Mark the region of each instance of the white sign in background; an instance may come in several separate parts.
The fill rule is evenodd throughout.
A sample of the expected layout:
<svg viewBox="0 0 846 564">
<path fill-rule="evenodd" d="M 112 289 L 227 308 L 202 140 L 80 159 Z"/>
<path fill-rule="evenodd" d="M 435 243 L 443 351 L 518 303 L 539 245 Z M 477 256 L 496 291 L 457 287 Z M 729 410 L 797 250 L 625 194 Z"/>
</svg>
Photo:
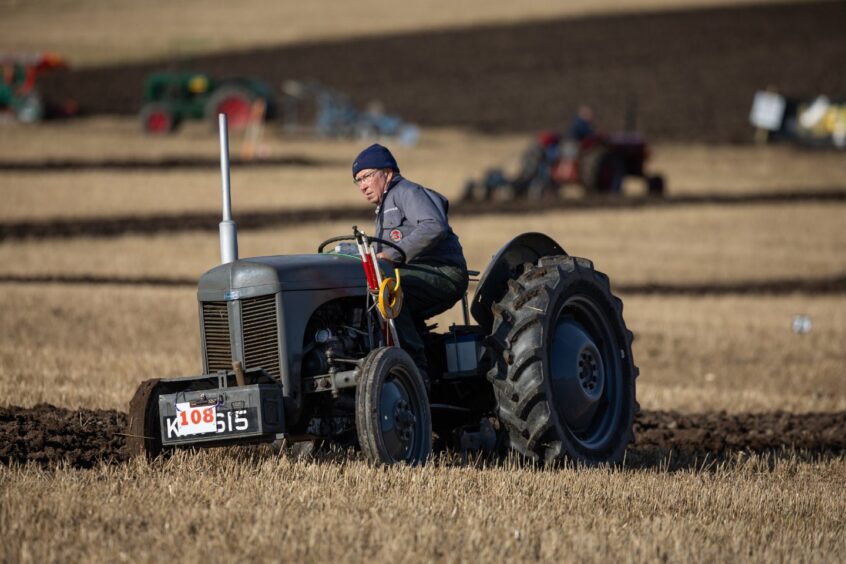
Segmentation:
<svg viewBox="0 0 846 564">
<path fill-rule="evenodd" d="M 779 130 L 783 119 L 786 103 L 785 99 L 780 95 L 772 92 L 762 91 L 757 91 L 754 97 L 753 104 L 750 115 L 750 122 L 756 127 L 773 131 Z"/>
</svg>

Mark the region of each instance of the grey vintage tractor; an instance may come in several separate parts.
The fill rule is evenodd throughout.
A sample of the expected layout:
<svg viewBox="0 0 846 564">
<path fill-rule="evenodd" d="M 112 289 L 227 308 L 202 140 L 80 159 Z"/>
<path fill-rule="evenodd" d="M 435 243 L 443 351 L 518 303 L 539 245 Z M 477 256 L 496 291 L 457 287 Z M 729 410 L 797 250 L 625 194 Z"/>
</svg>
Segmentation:
<svg viewBox="0 0 846 564">
<path fill-rule="evenodd" d="M 638 409 L 635 397 L 636 368 L 631 353 L 632 334 L 623 322 L 621 301 L 611 293 L 608 277 L 596 270 L 590 260 L 569 256 L 559 244 L 541 233 L 522 233 L 503 246 L 482 274 L 472 302 L 463 301 L 465 323 L 440 332 L 430 327 L 425 334 L 430 377 L 428 388 L 408 354 L 392 342 L 382 312 L 384 294 L 374 295 L 368 285 L 365 254 L 348 254 L 333 244 L 346 237 L 361 250 L 374 241 L 355 228 L 352 236 L 328 239 L 315 254 L 238 259 L 228 211 L 228 172 L 224 176 L 224 221 L 221 225 L 223 263 L 200 277 L 197 294 L 203 368 L 202 375 L 144 381 L 130 403 L 129 448 L 134 454 L 151 456 L 183 446 L 208 446 L 280 441 L 333 443 L 360 448 L 367 459 L 378 464 L 423 464 L 435 448 L 484 448 L 502 453 L 509 447 L 528 458 L 545 463 L 565 458 L 589 464 L 620 462 L 632 437 L 633 419 Z M 383 292 L 388 278 L 378 274 Z M 477 324 L 467 323 L 471 313 Z"/>
</svg>

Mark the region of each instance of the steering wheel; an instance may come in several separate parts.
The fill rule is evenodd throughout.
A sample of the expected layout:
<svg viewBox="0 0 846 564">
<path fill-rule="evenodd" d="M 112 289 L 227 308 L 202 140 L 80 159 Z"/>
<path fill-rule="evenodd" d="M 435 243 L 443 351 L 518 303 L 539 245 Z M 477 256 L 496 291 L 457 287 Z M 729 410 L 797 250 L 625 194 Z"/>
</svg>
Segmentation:
<svg viewBox="0 0 846 564">
<path fill-rule="evenodd" d="M 405 251 L 393 242 L 374 237 L 367 237 L 372 242 L 376 242 L 396 250 L 400 255 L 400 260 L 395 264 L 405 264 L 407 258 Z M 331 244 L 343 241 L 356 241 L 355 237 L 347 235 L 345 236 L 341 236 L 333 237 L 322 242 L 319 246 L 317 252 L 319 253 L 323 253 L 325 247 Z"/>
</svg>

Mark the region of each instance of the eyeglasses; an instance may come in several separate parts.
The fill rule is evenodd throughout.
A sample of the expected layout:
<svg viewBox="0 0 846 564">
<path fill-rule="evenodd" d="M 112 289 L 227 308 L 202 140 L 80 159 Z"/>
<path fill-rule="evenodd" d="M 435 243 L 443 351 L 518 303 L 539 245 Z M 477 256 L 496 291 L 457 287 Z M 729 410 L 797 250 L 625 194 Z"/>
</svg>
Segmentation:
<svg viewBox="0 0 846 564">
<path fill-rule="evenodd" d="M 383 171 L 377 169 L 370 172 L 359 177 L 354 179 L 354 184 L 359 185 L 360 185 L 366 181 L 371 177 Z"/>
</svg>

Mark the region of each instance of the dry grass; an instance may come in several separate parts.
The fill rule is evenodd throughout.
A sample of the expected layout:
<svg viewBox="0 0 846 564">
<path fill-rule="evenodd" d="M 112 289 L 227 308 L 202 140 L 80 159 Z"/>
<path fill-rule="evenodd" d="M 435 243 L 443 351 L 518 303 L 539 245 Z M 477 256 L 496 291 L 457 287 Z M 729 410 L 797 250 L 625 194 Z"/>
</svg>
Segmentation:
<svg viewBox="0 0 846 564">
<path fill-rule="evenodd" d="M 124 410 L 138 382 L 153 377 L 197 374 L 202 372 L 195 291 L 191 290 L 166 290 L 147 288 L 58 287 L 48 286 L 4 286 L 0 355 L 0 387 L 7 403 L 14 405 L 32 405 L 43 402 L 72 407 L 111 408 Z"/>
<path fill-rule="evenodd" d="M 470 266 L 482 271 L 494 253 L 512 237 L 521 232 L 541 231 L 558 240 L 570 254 L 590 258 L 617 283 L 672 282 L 724 282 L 833 276 L 846 273 L 846 233 L 841 227 L 844 204 L 800 204 L 726 207 L 704 206 L 677 209 L 555 212 L 513 217 L 499 216 L 456 218 L 452 223 L 461 240 Z M 147 276 L 195 278 L 219 261 L 219 246 L 216 233 L 190 233 L 154 236 L 127 236 L 111 239 L 80 239 L 12 242 L 0 245 L 0 274 L 92 274 L 108 276 Z M 243 232 L 239 236 L 240 253 L 243 257 L 314 252 L 320 241 L 333 235 L 349 233 L 352 221 Z M 365 216 L 359 224 L 370 225 Z"/>
<path fill-rule="evenodd" d="M 125 0 L 41 0 L 34 2 L 19 0 L 1 0 L 0 5 L 0 51 L 39 51 L 47 49 L 63 53 L 75 66 L 90 66 L 142 60 L 181 57 L 211 52 L 372 34 L 393 33 L 435 28 L 443 28 L 614 12 L 631 12 L 753 3 L 758 0 L 574 0 L 564 3 L 529 0 L 518 3 L 501 0 L 464 0 L 446 5 L 433 0 L 404 2 L 401 10 L 389 0 L 360 0 L 354 4 L 338 0 L 313 0 L 309 2 L 274 2 L 270 0 L 243 0 L 235 4 L 221 0 L 186 0 L 179 2 L 152 0 L 142 3 Z"/>
<path fill-rule="evenodd" d="M 193 211 L 218 212 L 220 204 L 219 171 L 213 167 L 206 170 L 154 171 L 0 172 L 0 195 L 7 204 L 0 209 L 0 220 L 13 220 L 188 212 Z M 668 145 L 656 147 L 651 169 L 665 174 L 670 195 L 772 192 L 801 189 L 842 188 L 846 172 L 846 160 L 836 153 L 800 151 L 790 147 L 716 147 Z M 272 129 L 267 132 L 267 150 L 272 157 L 301 156 L 326 162 L 320 167 L 285 166 L 260 168 L 232 167 L 234 214 L 269 208 L 318 208 L 322 206 L 366 205 L 350 182 L 349 163 L 366 142 L 284 137 Z M 193 124 L 173 137 L 152 138 L 142 135 L 132 119 L 99 118 L 82 120 L 73 125 L 58 123 L 27 127 L 13 125 L 0 130 L 0 152 L 6 160 L 97 159 L 151 159 L 185 157 L 218 158 L 217 138 L 202 124 Z M 453 200 L 458 198 L 466 180 L 497 164 L 513 169 L 529 137 L 517 135 L 495 137 L 450 130 L 425 130 L 420 145 L 413 148 L 393 147 L 406 177 L 437 189 Z M 641 180 L 629 179 L 626 190 L 633 195 L 644 191 Z M 240 152 L 239 140 L 233 137 L 232 155 Z M 565 192 L 576 198 L 581 190 L 572 187 Z"/>
<path fill-rule="evenodd" d="M 846 301 L 843 297 L 673 298 L 624 297 L 626 323 L 637 334 L 633 352 L 642 374 L 638 382 L 640 400 L 645 409 L 675 409 L 687 412 L 725 410 L 734 412 L 784 410 L 796 412 L 846 410 L 846 389 L 842 386 L 846 354 L 842 346 L 846 335 Z M 43 401 L 69 407 L 124 409 L 137 383 L 147 378 L 197 374 L 201 369 L 195 293 L 190 289 L 171 289 L 5 284 L 0 299 L 0 336 L 0 395 L 5 403 L 30 406 Z M 812 316 L 813 332 L 799 336 L 791 332 L 792 316 L 800 313 Z M 439 321 L 459 321 L 458 309 Z"/>
<path fill-rule="evenodd" d="M 630 297 L 624 295 L 626 324 L 636 333 L 633 353 L 642 375 L 638 382 L 638 393 L 642 406 L 648 409 L 674 409 L 684 412 L 720 411 L 755 412 L 783 409 L 789 411 L 841 411 L 846 409 L 846 388 L 843 384 L 846 361 L 846 297 L 708 297 L 704 298 Z M 803 335 L 794 333 L 791 328 L 792 319 L 797 314 L 809 315 L 813 323 L 812 332 Z"/>
<path fill-rule="evenodd" d="M 235 450 L 178 455 L 164 464 L 137 464 L 86 471 L 61 470 L 47 473 L 30 469 L 0 468 L 0 560 L 30 562 L 49 560 L 154 562 L 173 557 L 191 561 L 444 561 L 564 561 L 568 562 L 663 561 L 837 562 L 846 558 L 844 505 L 846 501 L 846 459 L 837 458 L 810 463 L 789 457 L 771 462 L 757 457 L 726 463 L 711 471 L 663 472 L 659 470 L 620 471 L 586 470 L 533 471 L 512 466 L 485 469 L 447 467 L 373 469 L 359 462 L 315 464 Z"/>
<path fill-rule="evenodd" d="M 491 468 L 436 466 L 377 470 L 353 460 L 309 464 L 276 457 L 265 450 L 235 450 L 178 454 L 167 463 L 142 463 L 84 471 L 0 467 L 0 561 L 86 560 L 157 561 L 177 553 L 191 560 L 460 560 L 633 561 L 673 560 L 716 561 L 838 561 L 846 557 L 843 507 L 846 502 L 846 459 L 819 460 L 742 458 L 715 468 L 668 473 L 658 467 L 632 471 L 579 470 L 535 471 L 510 465 Z M 843 298 L 627 298 L 626 318 L 638 335 L 634 351 L 640 368 L 639 395 L 645 409 L 756 411 L 780 409 L 807 411 L 846 409 L 842 378 L 846 309 Z M 21 406 L 47 401 L 71 407 L 122 408 L 137 381 L 154 376 L 194 373 L 199 365 L 195 301 L 192 290 L 36 285 L 3 285 L 0 325 L 0 397 Z M 789 331 L 791 314 L 809 313 L 815 330 L 800 338 Z"/>
</svg>

